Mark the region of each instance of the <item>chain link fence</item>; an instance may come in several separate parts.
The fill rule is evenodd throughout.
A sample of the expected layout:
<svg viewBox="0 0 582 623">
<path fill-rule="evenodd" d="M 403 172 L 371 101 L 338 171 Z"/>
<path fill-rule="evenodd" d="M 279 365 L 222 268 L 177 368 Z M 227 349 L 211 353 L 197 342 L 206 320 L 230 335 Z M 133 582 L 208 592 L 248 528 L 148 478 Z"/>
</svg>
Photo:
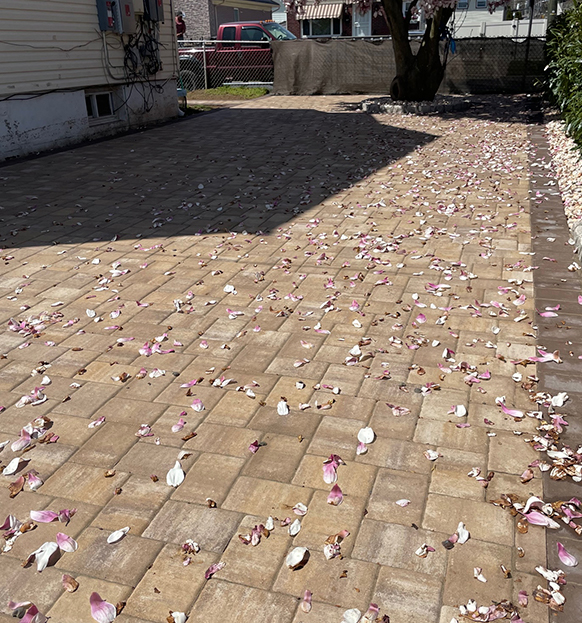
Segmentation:
<svg viewBox="0 0 582 623">
<path fill-rule="evenodd" d="M 274 63 L 274 93 L 283 95 L 344 94 L 386 94 L 396 73 L 392 41 L 386 38 L 328 38 L 324 39 L 301 39 L 290 41 L 277 41 L 272 43 Z M 440 89 L 440 93 L 459 94 L 513 93 L 534 91 L 543 75 L 544 63 L 544 40 L 531 38 L 528 43 L 527 38 L 479 38 L 458 39 L 448 51 L 448 60 L 445 76 Z M 411 47 L 415 53 L 420 45 L 420 40 L 411 40 Z M 441 42 L 441 57 L 444 57 L 448 42 Z"/>
<path fill-rule="evenodd" d="M 540 85 L 544 75 L 545 59 L 545 38 L 509 37 L 483 38 L 459 38 L 455 43 L 455 53 L 449 52 L 445 76 L 440 89 L 442 93 L 500 94 L 527 93 L 537 92 L 541 89 Z"/>
<path fill-rule="evenodd" d="M 179 42 L 179 77 L 178 86 L 189 91 L 214 88 L 226 85 L 240 86 L 238 85 L 253 86 L 268 85 L 272 84 L 274 74 L 272 52 L 269 42 L 188 40 Z"/>
<path fill-rule="evenodd" d="M 388 94 L 391 81 L 396 72 L 391 38 L 330 38 L 267 42 L 229 41 L 179 41 L 179 87 L 190 91 L 214 88 L 225 85 L 238 86 L 258 86 L 274 84 L 274 93 L 285 95 L 342 94 Z M 443 58 L 448 44 L 446 73 L 440 89 L 441 93 L 458 94 L 515 93 L 536 91 L 543 74 L 545 63 L 544 52 L 545 40 L 541 38 L 480 37 L 457 39 L 451 46 L 447 41 L 440 44 Z M 411 40 L 411 46 L 415 53 L 421 40 Z"/>
</svg>

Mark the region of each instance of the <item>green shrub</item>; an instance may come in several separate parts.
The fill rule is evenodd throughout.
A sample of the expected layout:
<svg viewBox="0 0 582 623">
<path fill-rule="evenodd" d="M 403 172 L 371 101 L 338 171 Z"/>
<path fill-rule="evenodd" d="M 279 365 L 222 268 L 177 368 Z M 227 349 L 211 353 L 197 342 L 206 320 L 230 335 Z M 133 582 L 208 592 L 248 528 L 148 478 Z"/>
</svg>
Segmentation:
<svg viewBox="0 0 582 623">
<path fill-rule="evenodd" d="M 546 67 L 545 78 L 546 87 L 554 104 L 559 108 L 566 125 L 566 131 L 582 150 L 582 0 L 576 0 L 573 8 L 560 15 L 553 24 L 547 36 L 546 52 L 548 63 Z"/>
</svg>

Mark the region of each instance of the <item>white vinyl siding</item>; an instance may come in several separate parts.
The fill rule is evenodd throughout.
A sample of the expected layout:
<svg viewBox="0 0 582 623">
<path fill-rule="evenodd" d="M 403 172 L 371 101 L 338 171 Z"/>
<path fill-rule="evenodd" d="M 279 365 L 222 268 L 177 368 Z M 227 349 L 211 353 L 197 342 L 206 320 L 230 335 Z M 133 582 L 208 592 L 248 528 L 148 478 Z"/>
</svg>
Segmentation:
<svg viewBox="0 0 582 623">
<path fill-rule="evenodd" d="M 106 33 L 110 64 L 116 67 L 107 72 L 102 35 L 100 31 L 95 0 L 0 0 L 0 98 L 12 95 L 113 84 L 121 84 L 126 82 L 123 71 L 123 52 L 119 35 Z M 159 24 L 160 53 L 163 70 L 152 76 L 152 80 L 164 80 L 176 75 L 176 44 L 173 32 L 173 15 L 170 0 L 164 0 L 165 22 Z M 128 41 L 128 35 L 124 35 L 124 41 Z"/>
</svg>

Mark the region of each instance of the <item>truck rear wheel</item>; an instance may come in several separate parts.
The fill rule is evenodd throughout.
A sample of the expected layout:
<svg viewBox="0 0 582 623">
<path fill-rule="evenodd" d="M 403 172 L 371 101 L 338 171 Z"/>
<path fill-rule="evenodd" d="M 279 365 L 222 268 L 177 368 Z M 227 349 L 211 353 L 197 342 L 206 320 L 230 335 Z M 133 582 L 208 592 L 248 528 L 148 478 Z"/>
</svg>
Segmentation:
<svg viewBox="0 0 582 623">
<path fill-rule="evenodd" d="M 204 74 L 204 70 L 202 66 L 198 61 L 191 61 L 186 63 L 181 63 L 182 66 L 180 70 L 179 81 L 181 87 L 190 91 L 204 89 L 205 87 Z"/>
</svg>

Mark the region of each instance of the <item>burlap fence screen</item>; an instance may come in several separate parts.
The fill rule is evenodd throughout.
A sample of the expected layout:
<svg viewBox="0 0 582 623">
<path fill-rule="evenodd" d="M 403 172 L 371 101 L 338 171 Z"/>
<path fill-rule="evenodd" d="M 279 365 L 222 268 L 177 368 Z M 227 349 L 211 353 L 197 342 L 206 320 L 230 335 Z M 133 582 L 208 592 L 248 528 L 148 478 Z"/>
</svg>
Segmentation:
<svg viewBox="0 0 582 623">
<path fill-rule="evenodd" d="M 272 43 L 274 66 L 274 94 L 285 95 L 386 94 L 396 71 L 391 40 L 345 39 L 300 39 L 289 41 L 276 41 Z M 530 39 L 529 54 L 526 64 L 526 38 L 468 38 L 455 41 L 455 53 L 449 52 L 446 73 L 439 92 L 449 94 L 515 93 L 535 91 L 543 75 L 544 61 L 544 39 Z M 418 49 L 419 41 L 411 41 L 413 52 Z"/>
</svg>

